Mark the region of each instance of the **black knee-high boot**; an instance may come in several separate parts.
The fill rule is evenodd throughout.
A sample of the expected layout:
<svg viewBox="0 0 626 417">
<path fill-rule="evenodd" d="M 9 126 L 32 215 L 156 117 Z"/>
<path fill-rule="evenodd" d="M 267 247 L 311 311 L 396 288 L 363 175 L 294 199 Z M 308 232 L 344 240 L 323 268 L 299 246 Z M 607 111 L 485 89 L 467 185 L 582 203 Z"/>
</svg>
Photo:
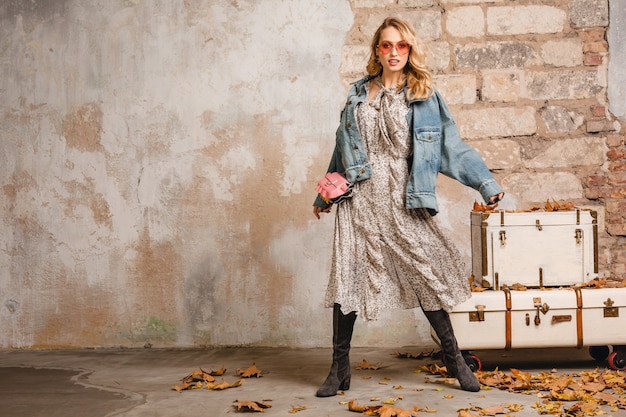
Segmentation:
<svg viewBox="0 0 626 417">
<path fill-rule="evenodd" d="M 317 391 L 316 396 L 321 397 L 328 397 L 336 395 L 338 390 L 348 390 L 350 386 L 351 371 L 350 368 L 349 353 L 354 324 L 356 319 L 356 313 L 352 312 L 346 315 L 342 313 L 339 304 L 334 304 L 333 313 L 333 360 L 330 371 L 325 381 Z"/>
<path fill-rule="evenodd" d="M 444 309 L 435 311 L 423 311 L 439 338 L 444 355 L 444 359 L 449 375 L 458 379 L 462 389 L 467 391 L 476 392 L 480 390 L 480 383 L 465 361 L 456 341 L 449 315 Z"/>
</svg>

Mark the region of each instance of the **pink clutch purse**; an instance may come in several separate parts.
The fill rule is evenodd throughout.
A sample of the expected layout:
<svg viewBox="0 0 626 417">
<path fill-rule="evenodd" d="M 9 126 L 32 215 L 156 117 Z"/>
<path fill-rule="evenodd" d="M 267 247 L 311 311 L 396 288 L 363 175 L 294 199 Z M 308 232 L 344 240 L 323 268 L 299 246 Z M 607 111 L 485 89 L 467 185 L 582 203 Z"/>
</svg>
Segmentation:
<svg viewBox="0 0 626 417">
<path fill-rule="evenodd" d="M 332 172 L 326 174 L 318 183 L 316 190 L 325 202 L 329 204 L 334 203 L 338 203 L 352 197 L 353 184 L 351 183 L 338 172 Z"/>
</svg>

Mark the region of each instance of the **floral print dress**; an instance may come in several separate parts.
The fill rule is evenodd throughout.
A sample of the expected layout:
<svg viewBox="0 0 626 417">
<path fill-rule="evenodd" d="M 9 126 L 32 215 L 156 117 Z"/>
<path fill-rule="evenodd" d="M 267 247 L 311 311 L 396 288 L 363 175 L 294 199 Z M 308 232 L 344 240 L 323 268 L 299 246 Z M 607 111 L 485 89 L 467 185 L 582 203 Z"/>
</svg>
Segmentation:
<svg viewBox="0 0 626 417">
<path fill-rule="evenodd" d="M 367 149 L 372 175 L 370 179 L 355 183 L 352 199 L 337 204 L 331 273 L 326 295 L 326 307 L 339 303 L 344 314 L 353 311 L 367 320 L 378 320 L 381 310 L 395 308 L 411 309 L 421 306 L 425 311 L 447 310 L 470 297 L 469 284 L 464 274 L 465 266 L 456 247 L 442 232 L 435 221 L 425 209 L 406 209 L 405 204 L 406 185 L 409 177 L 408 157 L 412 154 L 412 139 L 406 117 L 409 110 L 404 89 L 400 91 L 383 87 L 380 79 L 376 79 L 381 89 L 374 99 L 363 102 L 356 109 L 357 123 Z"/>
</svg>

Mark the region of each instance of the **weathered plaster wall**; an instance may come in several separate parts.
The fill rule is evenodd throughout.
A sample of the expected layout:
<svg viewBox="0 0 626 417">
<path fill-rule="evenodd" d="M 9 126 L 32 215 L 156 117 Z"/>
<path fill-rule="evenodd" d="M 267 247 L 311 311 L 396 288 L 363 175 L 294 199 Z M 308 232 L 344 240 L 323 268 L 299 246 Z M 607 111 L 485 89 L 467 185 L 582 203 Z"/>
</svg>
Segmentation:
<svg viewBox="0 0 626 417">
<path fill-rule="evenodd" d="M 608 0 L 375 0 L 279 0 L 193 1 L 7 0 L 0 7 L 0 347 L 125 346 L 280 345 L 314 346 L 330 344 L 330 313 L 322 304 L 328 274 L 333 215 L 316 222 L 311 213 L 314 184 L 324 171 L 334 142 L 334 133 L 348 83 L 362 75 L 369 38 L 384 16 L 398 13 L 413 22 L 431 50 L 429 62 L 466 138 L 484 155 L 509 194 L 502 208 L 524 208 L 553 197 L 601 209 L 612 189 L 607 149 L 623 149 L 621 126 L 607 110 Z M 419 311 L 394 311 L 378 322 L 357 325 L 354 345 L 430 345 L 428 330 Z M 438 217 L 469 261 L 468 212 L 477 194 L 443 178 L 440 189 L 442 212 Z M 602 231 L 601 269 L 608 275 L 626 271 L 611 267 L 625 256 L 621 232 L 614 226 L 612 236 Z"/>
<path fill-rule="evenodd" d="M 56 1 L 8 1 L 1 4 L 0 155 L 1 225 L 0 248 L 0 347 L 124 345 L 263 344 L 319 344 L 322 318 L 326 327 L 327 312 L 319 307 L 326 276 L 330 224 L 311 226 L 312 177 L 317 174 L 331 144 L 344 92 L 338 74 L 344 37 L 353 20 L 348 1 L 322 0 L 307 2 L 279 1 Z"/>
</svg>

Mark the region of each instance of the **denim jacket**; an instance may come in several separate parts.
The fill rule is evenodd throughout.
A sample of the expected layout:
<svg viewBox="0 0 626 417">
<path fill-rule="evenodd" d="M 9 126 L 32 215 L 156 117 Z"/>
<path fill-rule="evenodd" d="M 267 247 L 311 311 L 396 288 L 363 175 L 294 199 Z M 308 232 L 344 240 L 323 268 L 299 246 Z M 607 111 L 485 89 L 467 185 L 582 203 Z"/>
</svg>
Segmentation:
<svg viewBox="0 0 626 417">
<path fill-rule="evenodd" d="M 502 192 L 483 160 L 476 150 L 461 140 L 457 127 L 439 93 L 435 90 L 435 94 L 426 99 L 415 99 L 410 101 L 407 120 L 413 135 L 413 153 L 409 160 L 410 174 L 406 189 L 406 207 L 410 209 L 417 208 L 426 208 L 433 215 L 439 211 L 435 192 L 437 176 L 439 172 L 477 190 L 486 202 L 492 196 Z M 371 167 L 368 161 L 366 148 L 357 126 L 355 112 L 357 105 L 367 100 L 366 84 L 373 77 L 367 76 L 355 83 L 349 92 L 345 106 L 341 113 L 340 124 L 336 133 L 336 143 L 327 172 L 340 172 L 353 183 L 365 180 L 371 177 Z M 318 194 L 313 206 L 325 208 L 329 206 Z"/>
</svg>

